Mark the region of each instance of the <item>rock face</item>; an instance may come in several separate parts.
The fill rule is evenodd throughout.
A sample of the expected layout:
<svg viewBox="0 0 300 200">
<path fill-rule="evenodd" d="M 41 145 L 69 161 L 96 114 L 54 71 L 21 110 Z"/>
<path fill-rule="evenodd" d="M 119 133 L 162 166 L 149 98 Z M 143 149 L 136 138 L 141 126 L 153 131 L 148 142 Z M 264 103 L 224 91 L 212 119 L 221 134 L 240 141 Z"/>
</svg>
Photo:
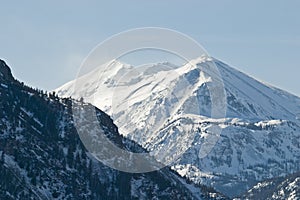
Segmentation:
<svg viewBox="0 0 300 200">
<path fill-rule="evenodd" d="M 0 60 L 0 75 L 2 79 L 9 80 L 13 80 L 13 77 L 10 69 L 7 65 L 3 60 Z"/>
<path fill-rule="evenodd" d="M 42 91 L 30 88 L 14 79 L 9 68 L 4 61 L 0 60 L 0 179 L 0 199 L 119 199 L 208 199 L 215 197 L 221 199 L 225 197 L 204 186 L 188 184 L 167 168 L 155 172 L 142 174 L 134 174 L 124 173 L 110 168 L 97 161 L 84 147 L 77 133 L 72 115 L 72 104 L 78 104 L 83 111 L 92 105 L 74 101 L 68 98 L 59 98 L 54 93 L 48 94 Z M 99 125 L 106 128 L 105 134 L 110 140 L 120 147 L 132 151 L 146 151 L 136 144 L 118 134 L 118 129 L 109 116 L 95 107 L 99 120 Z"/>
<path fill-rule="evenodd" d="M 261 181 L 291 174 L 300 170 L 300 123 L 299 119 L 300 109 L 300 98 L 291 94 L 258 81 L 216 59 L 208 58 L 200 58 L 192 61 L 195 65 L 188 64 L 176 67 L 167 63 L 162 63 L 151 65 L 145 70 L 133 70 L 133 66 L 114 61 L 106 71 L 95 71 L 68 83 L 56 90 L 60 97 L 71 96 L 78 99 L 83 96 L 85 100 L 112 115 L 121 133 L 150 151 L 160 159 L 171 159 L 180 155 L 172 164 L 172 169 L 192 182 L 211 186 L 231 197 L 241 195 L 257 183 Z M 213 104 L 211 91 L 213 74 L 209 70 L 212 63 L 216 65 L 223 79 L 226 103 L 226 113 L 223 117 L 215 118 L 211 116 Z M 213 147 L 203 156 L 201 149 L 206 145 L 211 143 Z M 214 133 L 216 129 L 221 131 L 219 139 Z M 98 82 L 101 75 L 106 78 Z"/>
</svg>

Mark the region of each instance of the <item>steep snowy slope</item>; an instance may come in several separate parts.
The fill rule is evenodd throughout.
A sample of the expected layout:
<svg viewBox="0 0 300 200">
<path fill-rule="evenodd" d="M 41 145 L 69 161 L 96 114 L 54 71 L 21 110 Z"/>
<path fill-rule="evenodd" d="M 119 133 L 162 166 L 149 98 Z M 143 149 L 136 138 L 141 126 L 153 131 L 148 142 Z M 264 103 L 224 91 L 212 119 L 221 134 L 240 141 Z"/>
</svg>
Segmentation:
<svg viewBox="0 0 300 200">
<path fill-rule="evenodd" d="M 8 66 L 0 59 L 0 199 L 75 199 L 203 199 L 210 199 L 213 195 L 221 199 L 224 197 L 211 189 L 186 183 L 170 170 L 166 168 L 156 172 L 141 174 L 131 174 L 118 171 L 110 168 L 97 161 L 84 147 L 76 131 L 72 114 L 72 105 L 82 111 L 82 121 L 89 125 L 88 118 L 85 114 L 87 109 L 95 109 L 98 117 L 97 125 L 106 129 L 104 134 L 115 144 L 121 148 L 131 151 L 146 151 L 138 145 L 120 135 L 117 128 L 113 123 L 110 117 L 101 111 L 90 105 L 82 102 L 77 102 L 67 98 L 62 99 L 53 94 L 48 94 L 28 87 L 14 79 Z"/>
<path fill-rule="evenodd" d="M 235 196 L 244 192 L 259 181 L 299 171 L 300 149 L 300 130 L 298 117 L 300 112 L 300 99 L 295 96 L 281 90 L 262 83 L 230 67 L 219 60 L 204 57 L 195 60 L 185 65 L 176 67 L 167 63 L 159 63 L 155 65 L 148 65 L 138 68 L 115 61 L 109 64 L 109 69 L 103 72 L 103 66 L 79 79 L 70 82 L 56 90 L 60 96 L 72 96 L 76 98 L 84 97 L 84 99 L 109 113 L 119 128 L 121 134 L 137 142 L 152 152 L 156 159 L 172 165 L 173 169 L 183 176 L 195 182 L 210 185 L 230 196 Z M 216 118 L 212 116 L 214 104 L 211 88 L 217 75 L 210 69 L 214 61 L 224 82 L 225 99 L 222 99 L 222 89 L 217 88 L 221 106 L 223 102 L 227 113 Z"/>
</svg>

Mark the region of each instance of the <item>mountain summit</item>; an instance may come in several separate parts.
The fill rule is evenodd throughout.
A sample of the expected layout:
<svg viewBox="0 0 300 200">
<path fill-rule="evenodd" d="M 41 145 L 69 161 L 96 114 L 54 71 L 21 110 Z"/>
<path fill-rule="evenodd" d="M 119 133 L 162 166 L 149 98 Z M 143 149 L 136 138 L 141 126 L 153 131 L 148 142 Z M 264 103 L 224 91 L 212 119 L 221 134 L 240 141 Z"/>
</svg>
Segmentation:
<svg viewBox="0 0 300 200">
<path fill-rule="evenodd" d="M 177 171 L 180 175 L 193 182 L 209 185 L 232 197 L 242 194 L 260 181 L 294 173 L 300 170 L 300 126 L 297 117 L 300 112 L 300 98 L 282 90 L 265 84 L 245 74 L 214 58 L 200 58 L 184 65 L 176 67 L 167 63 L 160 63 L 153 65 L 148 65 L 138 68 L 117 62 L 111 62 L 109 68 L 103 66 L 94 71 L 64 85 L 56 90 L 60 97 L 71 96 L 75 98 L 83 97 L 87 101 L 110 114 L 119 128 L 121 134 L 135 141 L 150 151 L 158 160 L 169 161 L 173 170 Z M 223 117 L 213 117 L 212 112 L 214 104 L 212 95 L 213 81 L 216 75 L 210 69 L 211 65 L 216 66 L 222 79 L 226 112 Z M 216 130 L 221 134 L 215 134 Z"/>
</svg>

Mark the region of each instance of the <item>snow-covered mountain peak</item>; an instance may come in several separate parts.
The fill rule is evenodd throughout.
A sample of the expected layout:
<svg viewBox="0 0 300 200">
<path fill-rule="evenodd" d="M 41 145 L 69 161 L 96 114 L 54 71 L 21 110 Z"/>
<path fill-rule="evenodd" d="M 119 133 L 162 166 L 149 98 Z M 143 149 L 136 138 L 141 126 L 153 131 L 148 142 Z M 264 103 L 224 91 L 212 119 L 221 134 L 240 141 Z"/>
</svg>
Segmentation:
<svg viewBox="0 0 300 200">
<path fill-rule="evenodd" d="M 199 56 L 198 58 L 193 59 L 190 61 L 189 62 L 189 63 L 196 64 L 196 65 L 199 64 L 207 62 L 213 61 L 213 58 L 209 56 L 205 55 L 201 55 L 203 56 Z"/>
<path fill-rule="evenodd" d="M 190 71 L 195 69 L 201 67 L 203 63 L 211 63 L 213 60 L 213 58 L 206 55 L 201 55 L 203 56 L 199 56 L 199 57 L 186 62 L 186 63 L 181 66 L 176 69 L 178 73 L 182 74 L 187 73 Z M 209 64 L 208 66 L 210 66 Z"/>
<path fill-rule="evenodd" d="M 229 195 L 235 195 L 246 190 L 257 181 L 294 172 L 300 169 L 299 163 L 300 155 L 300 127 L 297 118 L 300 112 L 300 98 L 281 90 L 263 83 L 241 72 L 214 58 L 206 57 L 200 57 L 182 66 L 172 67 L 168 64 L 146 65 L 139 68 L 133 67 L 124 69 L 120 67 L 112 68 L 103 73 L 104 80 L 99 78 L 95 73 L 73 81 L 56 90 L 60 96 L 72 96 L 76 98 L 83 96 L 85 100 L 95 105 L 112 116 L 119 129 L 121 134 L 137 142 L 152 152 L 158 160 L 171 162 L 175 169 L 180 169 L 180 173 L 186 172 L 184 176 L 193 181 L 199 183 L 212 184 L 219 190 Z M 212 101 L 213 87 L 213 81 L 221 79 L 225 94 L 225 102 Z M 219 118 L 212 117 L 213 103 L 219 103 L 226 107 L 226 115 Z M 76 93 L 68 89 L 73 85 L 77 85 Z M 215 178 L 207 180 L 207 173 Z"/>
</svg>

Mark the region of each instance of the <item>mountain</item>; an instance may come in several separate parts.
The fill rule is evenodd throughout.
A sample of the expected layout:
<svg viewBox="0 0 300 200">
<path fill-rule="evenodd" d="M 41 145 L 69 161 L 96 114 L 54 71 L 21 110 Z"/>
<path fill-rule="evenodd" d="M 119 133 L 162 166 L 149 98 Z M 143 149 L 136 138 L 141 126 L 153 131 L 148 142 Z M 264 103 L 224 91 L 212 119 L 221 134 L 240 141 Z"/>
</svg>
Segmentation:
<svg viewBox="0 0 300 200">
<path fill-rule="evenodd" d="M 106 64 L 83 76 L 64 85 L 56 90 L 59 96 L 64 97 L 84 98 L 88 102 L 103 110 L 112 116 L 122 135 L 136 142 L 151 152 L 157 160 L 171 165 L 172 169 L 188 180 L 198 184 L 204 184 L 212 187 L 231 197 L 235 197 L 244 193 L 257 183 L 265 180 L 294 173 L 300 170 L 300 128 L 299 124 L 300 104 L 300 98 L 289 93 L 261 82 L 243 73 L 216 59 L 207 57 L 201 57 L 181 66 L 177 66 L 166 63 L 147 65 L 138 68 L 115 60 Z M 219 75 L 215 72 L 213 65 L 218 69 Z M 221 109 L 220 114 L 212 114 Z M 221 76 L 223 83 L 218 82 Z M 223 105 L 226 111 L 221 111 Z M 214 85 L 216 81 L 218 85 Z"/>
<path fill-rule="evenodd" d="M 60 98 L 54 93 L 46 93 L 40 90 L 31 88 L 21 83 L 13 77 L 10 69 L 4 61 L 0 60 L 0 199 L 110 199 L 209 199 L 213 198 L 226 199 L 224 196 L 205 186 L 187 183 L 168 168 L 149 173 L 131 174 L 115 170 L 101 163 L 87 151 L 78 134 L 72 113 L 76 108 L 82 111 L 82 122 L 90 126 L 89 117 L 84 115 L 88 109 L 94 109 L 98 118 L 97 125 L 105 129 L 104 135 L 112 142 L 120 148 L 135 152 L 146 152 L 143 148 L 132 141 L 123 137 L 118 133 L 118 129 L 108 115 L 93 106 L 82 101 L 76 101 L 69 98 Z M 86 137 L 95 132 L 87 131 Z M 86 129 L 91 130 L 92 126 Z"/>
<path fill-rule="evenodd" d="M 241 198 L 239 199 L 264 199 L 268 200 L 279 199 L 286 199 L 291 200 L 300 198 L 300 172 L 293 174 L 286 177 L 281 177 L 261 182 L 256 185 L 251 189 Z"/>
</svg>

